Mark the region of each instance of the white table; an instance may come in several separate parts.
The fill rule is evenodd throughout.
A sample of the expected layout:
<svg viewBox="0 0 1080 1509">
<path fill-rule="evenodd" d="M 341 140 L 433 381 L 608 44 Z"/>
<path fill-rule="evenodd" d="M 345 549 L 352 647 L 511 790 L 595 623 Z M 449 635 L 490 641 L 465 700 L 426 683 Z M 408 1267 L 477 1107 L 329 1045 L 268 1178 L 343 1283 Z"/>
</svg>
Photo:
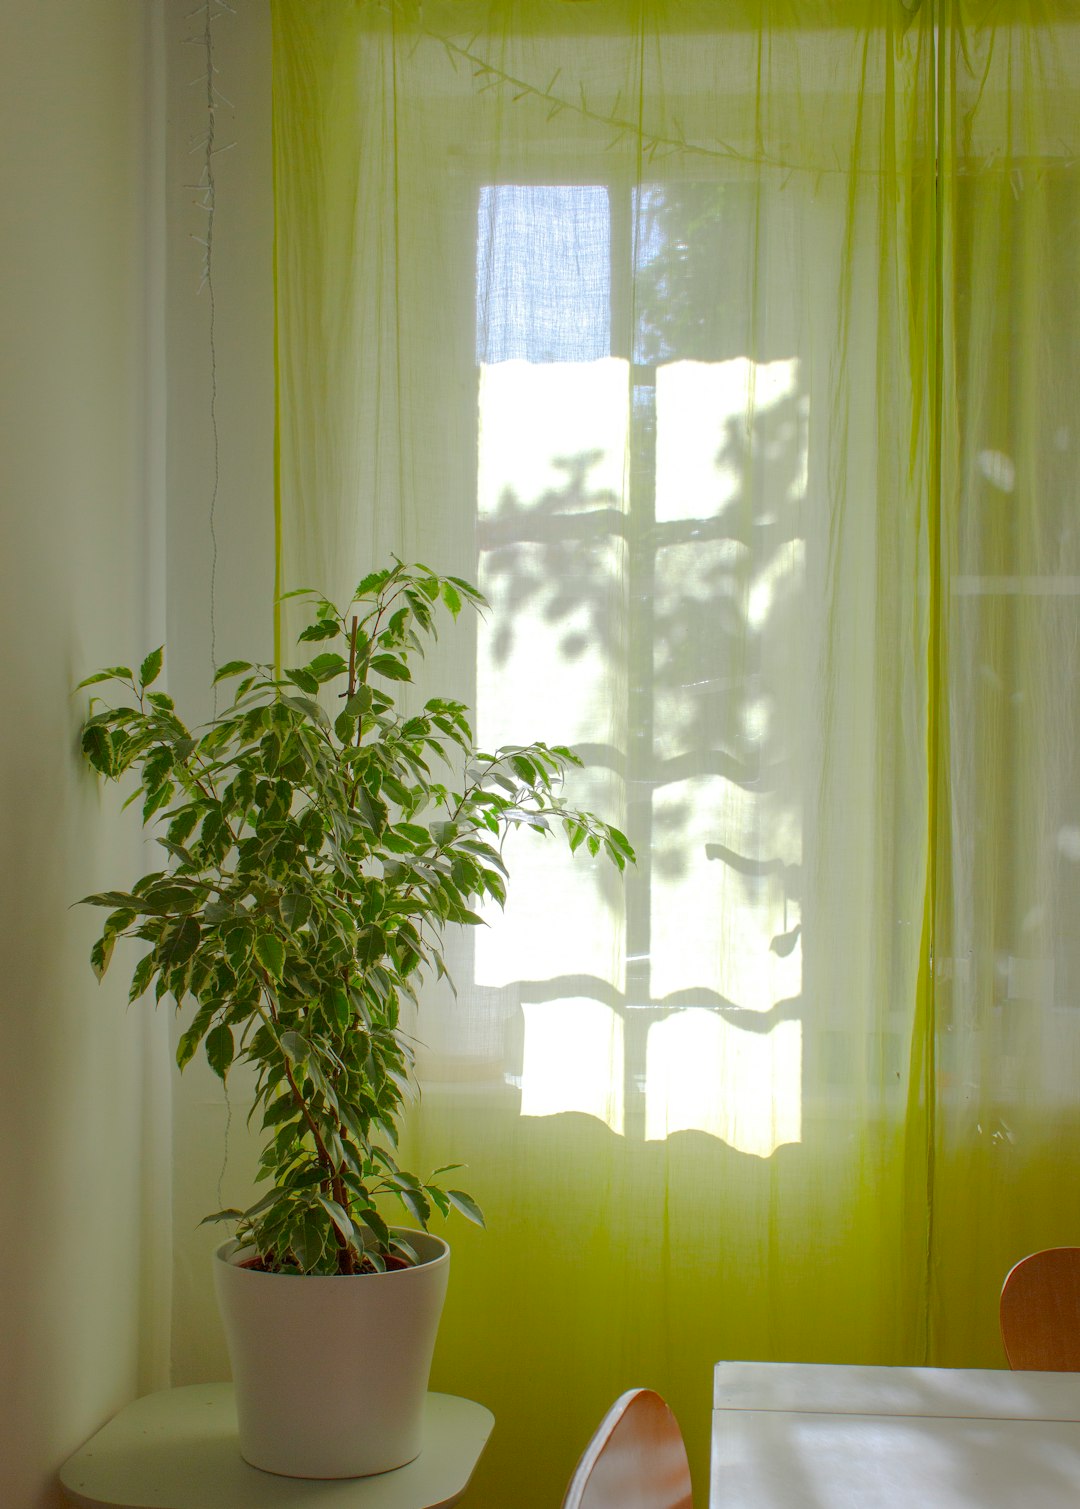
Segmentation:
<svg viewBox="0 0 1080 1509">
<path fill-rule="evenodd" d="M 804 1364 L 727 1362 L 715 1366 L 709 1509 L 1035 1509 L 1076 1509 L 1080 1502 L 1080 1374 Z"/>
<path fill-rule="evenodd" d="M 438 1393 L 428 1394 L 422 1455 L 406 1466 L 374 1477 L 325 1481 L 285 1478 L 249 1466 L 239 1455 L 232 1384 L 208 1384 L 165 1390 L 133 1401 L 65 1463 L 59 1477 L 70 1502 L 85 1509 L 444 1509 L 460 1500 L 490 1434 L 494 1418 L 486 1408 L 469 1400 Z"/>
</svg>

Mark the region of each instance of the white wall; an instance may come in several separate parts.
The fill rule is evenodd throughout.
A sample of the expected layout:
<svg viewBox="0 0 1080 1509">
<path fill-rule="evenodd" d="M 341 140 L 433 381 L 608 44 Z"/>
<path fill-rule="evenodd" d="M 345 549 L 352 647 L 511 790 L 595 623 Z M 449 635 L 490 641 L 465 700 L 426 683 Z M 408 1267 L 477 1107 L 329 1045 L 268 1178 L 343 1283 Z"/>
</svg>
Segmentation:
<svg viewBox="0 0 1080 1509">
<path fill-rule="evenodd" d="M 104 663 L 133 659 L 166 638 L 170 689 L 194 719 L 208 711 L 211 597 L 209 292 L 201 283 L 205 215 L 194 189 L 202 162 L 192 147 L 207 118 L 192 0 L 0 0 L 0 183 L 0 635 L 0 1033 L 0 1225 L 6 1261 L 0 1295 L 0 1504 L 5 1509 L 59 1509 L 56 1467 L 128 1399 L 158 1386 L 226 1375 L 206 1256 L 217 1234 L 196 1224 L 216 1204 L 226 1118 L 219 1085 L 195 1065 L 176 1083 L 166 1016 L 126 1006 L 122 959 L 99 988 L 86 962 L 98 914 L 70 905 L 92 889 L 128 883 L 146 864 L 137 817 L 82 769 L 76 739 L 87 696 L 71 697 L 73 682 Z M 214 15 L 220 105 L 218 194 L 214 255 L 219 445 L 215 611 L 218 657 L 270 655 L 273 577 L 273 359 L 269 0 L 236 0 L 236 15 Z M 240 1200 L 251 1167 L 240 1115 L 233 1124 L 224 1199 Z"/>
<path fill-rule="evenodd" d="M 216 204 L 212 250 L 219 476 L 214 518 L 217 558 L 213 593 L 210 512 L 214 476 L 211 416 L 210 290 L 200 286 L 207 217 L 191 184 L 198 182 L 204 161 L 196 144 L 206 124 L 205 50 L 186 39 L 203 35 L 203 15 L 191 14 L 194 0 L 168 0 L 165 45 L 168 111 L 166 188 L 168 393 L 167 420 L 168 525 L 167 554 L 171 688 L 182 709 L 195 719 L 211 712 L 211 603 L 218 664 L 232 658 L 271 659 L 274 555 L 273 512 L 273 413 L 274 403 L 270 0 L 231 0 L 235 13 L 220 12 L 213 18 L 213 53 L 221 95 L 216 122 Z M 198 1226 L 202 1217 L 222 1205 L 249 1204 L 253 1144 L 245 1132 L 246 1104 L 238 1082 L 232 1092 L 239 1109 L 230 1120 L 220 1085 L 199 1056 L 174 1086 L 173 1214 L 175 1231 L 173 1377 L 178 1384 L 228 1377 L 227 1358 L 212 1291 L 210 1254 L 229 1228 Z"/>
<path fill-rule="evenodd" d="M 127 1010 L 120 976 L 98 988 L 86 963 L 97 914 L 70 905 L 90 890 L 132 879 L 139 860 L 138 820 L 118 818 L 115 792 L 101 793 L 78 757 L 77 728 L 86 697 L 71 697 L 73 682 L 100 664 L 145 651 L 160 609 L 156 416 L 161 401 L 160 322 L 153 314 L 159 133 L 155 99 L 157 6 L 122 0 L 0 0 L 0 183 L 0 564 L 0 791 L 0 1213 L 4 1259 L 0 1301 L 0 1397 L 4 1413 L 0 1500 L 5 1509 L 49 1509 L 62 1503 L 54 1476 L 59 1463 L 129 1397 L 162 1383 L 168 1332 L 167 1043 L 147 1014 Z"/>
</svg>

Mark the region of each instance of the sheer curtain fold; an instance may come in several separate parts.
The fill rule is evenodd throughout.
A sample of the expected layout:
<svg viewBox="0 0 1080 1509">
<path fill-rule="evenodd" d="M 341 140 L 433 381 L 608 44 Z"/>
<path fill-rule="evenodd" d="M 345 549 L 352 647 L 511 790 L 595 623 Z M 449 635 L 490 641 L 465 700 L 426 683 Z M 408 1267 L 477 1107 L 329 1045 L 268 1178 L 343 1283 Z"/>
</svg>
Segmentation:
<svg viewBox="0 0 1080 1509">
<path fill-rule="evenodd" d="M 1080 8 L 1072 4 L 1015 6 L 1004 20 L 984 4 L 955 0 L 944 52 L 948 83 L 941 143 L 945 213 L 942 243 L 942 743 L 936 797 L 942 816 L 937 855 L 938 1160 L 936 1177 L 935 1292 L 936 1351 L 944 1362 L 997 1358 L 979 1309 L 955 1303 L 954 1286 L 991 1295 L 1010 1265 L 1035 1247 L 1073 1242 L 1080 1224 L 1077 1176 L 1078 955 L 1075 922 L 1080 883 L 1078 735 L 1080 731 L 1080 494 L 1077 481 L 1080 393 L 1072 376 L 1078 337 L 1074 273 L 1080 194 L 1075 163 L 1080 127 L 1075 101 L 1080 75 Z"/>
<path fill-rule="evenodd" d="M 513 849 L 508 909 L 457 950 L 457 1001 L 431 991 L 418 1020 L 423 1098 L 409 1133 L 420 1164 L 463 1158 L 490 1230 L 451 1232 L 458 1257 L 434 1381 L 494 1404 L 500 1427 L 482 1466 L 476 1502 L 554 1503 L 590 1421 L 635 1380 L 662 1389 L 685 1425 L 698 1480 L 705 1481 L 710 1363 L 721 1357 L 997 1362 L 995 1288 L 1009 1250 L 1052 1225 L 1044 1205 L 1074 1112 L 1069 904 L 1080 848 L 1075 812 L 1074 421 L 1068 375 L 1077 41 L 1064 11 L 892 0 L 720 7 L 705 0 L 394 0 L 388 4 L 274 0 L 281 586 L 320 585 L 339 595 L 390 551 L 480 580 L 493 611 L 440 644 L 431 679 L 471 702 L 484 743 L 539 737 L 575 743 L 587 758 L 576 792 L 630 832 L 641 861 L 625 883 L 542 842 Z"/>
</svg>

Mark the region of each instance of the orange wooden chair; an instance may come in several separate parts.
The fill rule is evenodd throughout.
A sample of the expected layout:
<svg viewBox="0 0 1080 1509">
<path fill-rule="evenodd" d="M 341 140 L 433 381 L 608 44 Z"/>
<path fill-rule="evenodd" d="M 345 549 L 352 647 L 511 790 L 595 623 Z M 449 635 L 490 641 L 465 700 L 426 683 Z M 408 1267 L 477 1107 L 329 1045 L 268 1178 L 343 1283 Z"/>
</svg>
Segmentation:
<svg viewBox="0 0 1080 1509">
<path fill-rule="evenodd" d="M 999 1311 L 1001 1332 L 1010 1368 L 1018 1370 L 1080 1371 L 1080 1246 L 1044 1249 L 1021 1259 L 1008 1273 L 1001 1292 Z"/>
<path fill-rule="evenodd" d="M 634 1389 L 622 1394 L 610 1408 L 578 1462 L 563 1501 L 562 1509 L 693 1509 L 690 1473 L 684 1442 L 677 1422 L 662 1397 L 648 1389 Z"/>
</svg>

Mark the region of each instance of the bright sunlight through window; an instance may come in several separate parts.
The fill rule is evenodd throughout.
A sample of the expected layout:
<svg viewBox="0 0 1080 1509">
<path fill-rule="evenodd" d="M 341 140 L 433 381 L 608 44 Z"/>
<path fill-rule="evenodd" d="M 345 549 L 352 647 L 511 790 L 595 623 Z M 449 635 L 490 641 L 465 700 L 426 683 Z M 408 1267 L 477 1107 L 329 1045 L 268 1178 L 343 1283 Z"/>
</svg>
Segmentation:
<svg viewBox="0 0 1080 1509">
<path fill-rule="evenodd" d="M 660 189 L 622 200 L 605 186 L 498 185 L 480 191 L 477 261 L 479 394 L 478 517 L 481 586 L 493 605 L 478 647 L 477 732 L 484 746 L 545 737 L 575 745 L 588 760 L 572 794 L 628 830 L 640 861 L 626 883 L 526 833 L 508 858 L 515 876 L 506 913 L 475 938 L 476 983 L 494 989 L 525 988 L 519 1109 L 525 1117 L 584 1112 L 620 1133 L 659 1141 L 677 1132 L 703 1132 L 760 1158 L 802 1137 L 801 807 L 777 779 L 780 707 L 766 668 L 733 655 L 803 591 L 806 561 L 801 512 L 807 489 L 807 412 L 797 362 L 724 353 L 702 360 L 700 338 L 659 323 L 650 309 L 620 311 L 614 247 L 636 244 L 638 260 L 660 284 L 677 249 L 686 277 L 688 192 L 669 205 Z M 703 189 L 693 220 L 720 214 L 723 202 Z M 633 328 L 634 361 L 617 354 L 620 323 Z M 615 225 L 617 201 L 638 226 Z"/>
</svg>

